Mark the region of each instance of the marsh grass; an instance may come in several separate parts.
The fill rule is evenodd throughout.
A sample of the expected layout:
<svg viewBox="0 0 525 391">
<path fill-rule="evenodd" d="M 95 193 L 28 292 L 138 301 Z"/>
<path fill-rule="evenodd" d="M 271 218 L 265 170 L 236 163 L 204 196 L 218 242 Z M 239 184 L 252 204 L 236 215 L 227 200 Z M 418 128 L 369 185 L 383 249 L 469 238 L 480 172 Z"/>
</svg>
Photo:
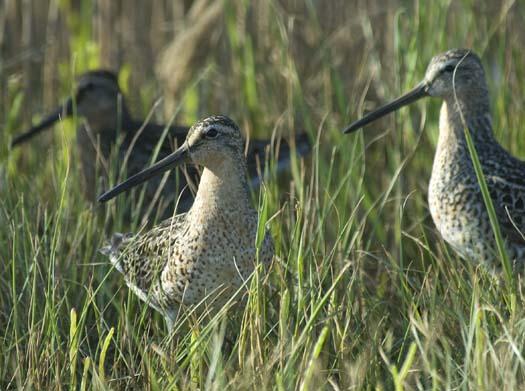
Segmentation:
<svg viewBox="0 0 525 391">
<path fill-rule="evenodd" d="M 339 130 L 362 111 L 415 85 L 433 54 L 453 47 L 468 46 L 479 52 L 487 69 L 496 137 L 515 155 L 524 157 L 525 144 L 522 132 L 525 82 L 522 21 L 525 16 L 523 5 L 500 1 L 487 6 L 468 0 L 461 2 L 392 2 L 376 11 L 387 27 L 382 31 L 374 12 L 364 6 L 333 2 L 342 10 L 339 18 L 309 0 L 300 14 L 285 2 L 265 1 L 267 15 L 252 26 L 253 12 L 248 2 L 227 4 L 222 46 L 210 58 L 206 71 L 198 71 L 180 103 L 176 121 L 193 120 L 214 111 L 225 111 L 253 136 L 288 136 L 293 129 L 306 128 L 313 145 L 311 157 L 304 162 L 293 158 L 289 179 L 278 181 L 271 162 L 263 191 L 252 195 L 261 215 L 261 228 L 271 229 L 277 254 L 268 272 L 258 268 L 246 288 L 250 293 L 243 307 L 227 307 L 209 322 L 184 313 L 173 335 L 168 337 L 163 319 L 137 299 L 98 251 L 112 230 L 137 230 L 140 218 L 127 225 L 122 214 L 123 200 L 104 208 L 88 204 L 82 196 L 75 150 L 74 120 L 58 124 L 53 134 L 11 152 L 7 147 L 10 137 L 22 129 L 25 97 L 16 79 L 7 83 L 0 153 L 0 389 L 8 389 L 252 389 L 434 389 L 523 389 L 525 328 L 521 277 L 507 274 L 516 288 L 512 307 L 507 307 L 508 287 L 482 267 L 466 263 L 441 241 L 430 219 L 425 198 L 437 136 L 438 102 L 428 101 L 396 113 L 364 133 L 344 137 Z M 62 92 L 69 93 L 74 73 L 84 70 L 78 65 L 99 64 L 99 52 L 91 38 L 89 6 L 83 0 L 81 9 L 61 8 L 71 25 L 70 60 L 62 60 Z M 140 96 L 138 110 L 148 114 L 153 106 L 154 88 L 147 85 L 143 91 L 126 91 Z"/>
</svg>

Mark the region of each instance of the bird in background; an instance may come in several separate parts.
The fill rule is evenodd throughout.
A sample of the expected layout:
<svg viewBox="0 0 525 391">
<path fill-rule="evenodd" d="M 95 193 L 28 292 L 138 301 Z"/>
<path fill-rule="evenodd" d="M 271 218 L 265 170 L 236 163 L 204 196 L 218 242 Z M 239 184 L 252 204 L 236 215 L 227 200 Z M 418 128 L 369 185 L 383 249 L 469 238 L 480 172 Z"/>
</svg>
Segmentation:
<svg viewBox="0 0 525 391">
<path fill-rule="evenodd" d="M 271 261 L 274 249 L 270 234 L 264 229 L 262 238 L 258 238 L 258 212 L 251 204 L 244 152 L 244 143 L 238 126 L 227 116 L 212 116 L 196 123 L 189 131 L 185 142 L 174 152 L 145 170 L 138 173 L 99 197 L 99 202 L 105 202 L 134 187 L 180 165 L 191 163 L 204 167 L 194 203 L 187 213 L 179 214 L 143 233 L 135 234 L 114 234 L 110 245 L 101 250 L 124 277 L 127 284 L 138 297 L 163 314 L 171 331 L 181 308 L 198 307 L 211 312 L 221 308 L 247 282 L 254 271 L 258 261 L 267 266 Z"/>
<path fill-rule="evenodd" d="M 369 113 L 344 129 L 345 133 L 353 132 L 388 114 L 425 97 L 434 97 L 442 100 L 439 123 L 439 137 L 430 180 L 428 198 L 431 215 L 436 226 L 444 239 L 464 258 L 498 269 L 501 263 L 494 234 L 469 151 L 465 131 L 467 127 L 474 144 L 495 210 L 505 244 L 506 253 L 515 266 L 525 262 L 525 162 L 514 157 L 502 147 L 494 137 L 490 109 L 488 88 L 483 67 L 479 57 L 468 49 L 453 49 L 436 56 L 430 61 L 423 80 L 412 90 L 391 102 Z"/>
<path fill-rule="evenodd" d="M 188 128 L 184 126 L 169 126 L 165 135 L 166 126 L 134 119 L 129 110 L 118 83 L 117 77 L 113 72 L 105 70 L 93 70 L 83 74 L 78 78 L 73 96 L 69 97 L 58 107 L 32 128 L 14 138 L 12 142 L 13 147 L 19 146 L 44 130 L 49 129 L 62 118 L 77 116 L 84 120 L 78 125 L 76 134 L 78 155 L 82 180 L 82 188 L 87 200 L 95 202 L 98 188 L 110 184 L 110 177 L 116 180 L 119 175 L 126 175 L 138 172 L 150 163 L 156 147 L 161 147 L 158 153 L 160 157 L 168 155 L 173 149 L 184 141 Z M 144 205 L 147 206 L 156 199 L 155 208 L 168 208 L 163 203 L 165 197 L 160 197 L 168 192 L 172 198 L 177 189 L 183 189 L 187 184 L 187 175 L 174 175 L 161 187 L 161 179 L 152 182 L 146 187 Z M 181 198 L 181 208 L 187 208 L 186 199 L 191 197 L 187 189 Z M 197 172 L 193 172 L 188 177 L 192 177 Z M 160 187 L 161 194 L 156 193 Z"/>
<path fill-rule="evenodd" d="M 74 94 L 36 125 L 12 139 L 12 147 L 18 146 L 44 130 L 49 128 L 62 118 L 77 116 L 84 120 L 77 128 L 77 147 L 82 177 L 83 191 L 88 201 L 94 202 L 98 191 L 121 178 L 129 177 L 139 172 L 158 158 L 164 158 L 184 142 L 190 127 L 184 126 L 159 124 L 137 119 L 131 114 L 118 83 L 117 75 L 107 70 L 93 70 L 83 74 L 78 78 Z M 146 184 L 142 202 L 141 215 L 151 210 L 163 219 L 173 215 L 173 207 L 176 203 L 178 211 L 187 211 L 194 200 L 194 190 L 199 177 L 198 171 L 191 166 L 182 170 L 174 170 L 167 178 L 159 177 L 154 178 Z M 311 148 L 308 137 L 305 133 L 298 133 L 293 141 L 294 149 L 287 142 L 277 142 L 272 150 L 270 140 L 251 140 L 247 148 L 248 170 L 252 185 L 258 187 L 268 157 L 276 158 L 276 172 L 285 171 L 289 168 L 291 153 L 296 153 L 300 156 L 307 154 Z"/>
</svg>

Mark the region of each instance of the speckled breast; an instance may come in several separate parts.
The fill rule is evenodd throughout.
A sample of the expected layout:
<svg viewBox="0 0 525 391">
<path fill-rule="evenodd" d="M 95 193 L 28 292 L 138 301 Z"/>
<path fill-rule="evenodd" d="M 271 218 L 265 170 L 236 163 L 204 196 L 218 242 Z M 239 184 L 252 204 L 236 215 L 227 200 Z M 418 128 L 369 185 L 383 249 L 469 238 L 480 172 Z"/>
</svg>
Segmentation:
<svg viewBox="0 0 525 391">
<path fill-rule="evenodd" d="M 192 225 L 180 240 L 172 257 L 177 258 L 171 260 L 174 267 L 166 268 L 162 276 L 163 286 L 168 295 L 187 305 L 197 305 L 203 301 L 210 303 L 219 308 L 229 300 L 243 284 L 247 282 L 255 269 L 256 263 L 255 233 L 257 226 L 255 221 L 246 224 L 246 229 L 254 234 L 247 236 L 239 235 L 234 226 L 227 224 L 229 229 L 222 229 L 220 225 L 214 224 L 206 226 Z M 262 263 L 270 263 L 273 252 L 273 248 L 270 235 L 268 233 L 261 249 L 259 260 Z"/>
<path fill-rule="evenodd" d="M 477 262 L 492 262 L 494 257 L 493 235 L 489 220 L 475 175 L 471 167 L 467 167 L 454 159 L 449 159 L 445 156 L 441 155 L 437 152 L 429 187 L 429 207 L 434 222 L 443 238 L 464 258 Z"/>
</svg>

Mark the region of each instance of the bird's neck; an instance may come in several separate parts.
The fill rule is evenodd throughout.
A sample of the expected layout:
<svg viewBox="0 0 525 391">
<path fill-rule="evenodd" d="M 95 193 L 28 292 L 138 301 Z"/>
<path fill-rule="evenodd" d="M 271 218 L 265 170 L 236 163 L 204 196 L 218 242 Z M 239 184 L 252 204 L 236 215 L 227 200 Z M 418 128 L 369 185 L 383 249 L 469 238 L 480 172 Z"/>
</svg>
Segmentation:
<svg viewBox="0 0 525 391">
<path fill-rule="evenodd" d="M 446 99 L 441 107 L 440 120 L 440 132 L 438 146 L 453 145 L 457 148 L 466 148 L 465 128 L 467 127 L 474 142 L 477 146 L 494 142 L 493 132 L 488 99 L 486 93 L 467 97 L 457 96 L 452 96 Z"/>
<path fill-rule="evenodd" d="M 203 221 L 212 218 L 231 219 L 235 220 L 240 219 L 255 212 L 251 204 L 250 199 L 246 176 L 246 164 L 243 156 L 236 159 L 232 157 L 228 157 L 204 169 L 201 178 L 194 203 L 188 215 L 194 220 Z"/>
<path fill-rule="evenodd" d="M 126 132 L 133 128 L 135 122 L 128 109 L 123 100 L 119 108 L 109 108 L 105 110 L 100 110 L 96 112 L 87 114 L 85 116 L 87 124 L 94 134 L 104 134 L 108 137 L 116 139 L 117 135 L 122 132 Z"/>
</svg>

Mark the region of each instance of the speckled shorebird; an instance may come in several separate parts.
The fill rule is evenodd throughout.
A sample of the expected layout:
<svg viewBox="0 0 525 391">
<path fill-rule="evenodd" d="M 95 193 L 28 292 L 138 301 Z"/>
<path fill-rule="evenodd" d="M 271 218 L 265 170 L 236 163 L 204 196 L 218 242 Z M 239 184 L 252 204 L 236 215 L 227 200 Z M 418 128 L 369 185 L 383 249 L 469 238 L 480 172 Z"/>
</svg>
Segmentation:
<svg viewBox="0 0 525 391">
<path fill-rule="evenodd" d="M 189 127 L 183 126 L 170 126 L 134 119 L 129 110 L 123 97 L 115 73 L 105 70 L 93 70 L 82 75 L 78 79 L 75 94 L 34 127 L 13 139 L 12 145 L 16 146 L 28 140 L 43 130 L 49 128 L 62 117 L 77 115 L 85 120 L 77 129 L 77 141 L 85 195 L 89 201 L 95 201 L 97 190 L 107 186 L 111 174 L 119 174 L 124 177 L 129 177 L 137 173 L 152 162 L 154 151 L 162 139 L 158 158 L 166 157 L 185 140 Z M 193 200 L 193 193 L 186 187 L 188 179 L 195 184 L 197 180 L 197 170 L 190 168 L 181 173 L 170 174 L 165 183 L 162 177 L 154 178 L 146 184 L 143 205 L 145 209 L 153 210 L 165 218 L 171 216 L 173 212 L 172 202 L 177 201 L 179 213 L 188 210 Z M 264 167 L 270 141 L 264 140 L 251 140 L 247 152 L 248 170 L 252 185 L 257 186 L 260 180 L 259 173 Z M 290 146 L 283 141 L 274 155 L 278 158 L 276 171 L 286 170 L 290 160 Z M 310 146 L 307 135 L 301 132 L 295 139 L 295 150 L 299 156 L 309 152 Z M 112 150 L 117 144 L 118 148 L 117 159 L 112 159 Z M 120 164 L 125 164 L 125 169 L 122 173 Z M 163 139 L 163 135 L 167 127 L 167 134 Z M 112 162 L 118 163 L 116 167 L 112 166 Z"/>
<path fill-rule="evenodd" d="M 439 124 L 439 137 L 429 187 L 429 206 L 432 217 L 442 236 L 462 257 L 496 267 L 502 265 L 495 245 L 495 239 L 466 142 L 465 127 L 470 131 L 497 215 L 509 258 L 515 263 L 523 263 L 525 259 L 525 242 L 523 234 L 525 230 L 525 163 L 511 155 L 499 145 L 493 134 L 489 103 L 489 96 L 483 68 L 478 56 L 468 49 L 454 49 L 438 55 L 431 60 L 423 81 L 408 93 L 370 113 L 347 127 L 345 133 L 354 131 L 387 114 L 426 96 L 443 98 Z"/>
<path fill-rule="evenodd" d="M 256 239 L 258 223 L 258 213 L 251 204 L 246 173 L 246 162 L 243 152 L 244 144 L 239 128 L 232 120 L 224 116 L 213 116 L 196 123 L 191 129 L 184 144 L 172 154 L 145 170 L 135 175 L 101 196 L 98 201 L 105 202 L 121 193 L 165 171 L 185 163 L 193 163 L 204 167 L 194 204 L 187 213 L 176 215 L 145 233 L 136 235 L 115 234 L 110 245 L 101 250 L 124 276 L 127 284 L 139 297 L 164 315 L 170 330 L 182 305 L 191 306 L 212 302 L 213 309 L 223 305 L 242 284 L 250 277 L 256 264 Z M 266 232 L 259 250 L 259 261 L 268 265 L 273 255 L 273 247 L 271 236 Z"/>
</svg>

